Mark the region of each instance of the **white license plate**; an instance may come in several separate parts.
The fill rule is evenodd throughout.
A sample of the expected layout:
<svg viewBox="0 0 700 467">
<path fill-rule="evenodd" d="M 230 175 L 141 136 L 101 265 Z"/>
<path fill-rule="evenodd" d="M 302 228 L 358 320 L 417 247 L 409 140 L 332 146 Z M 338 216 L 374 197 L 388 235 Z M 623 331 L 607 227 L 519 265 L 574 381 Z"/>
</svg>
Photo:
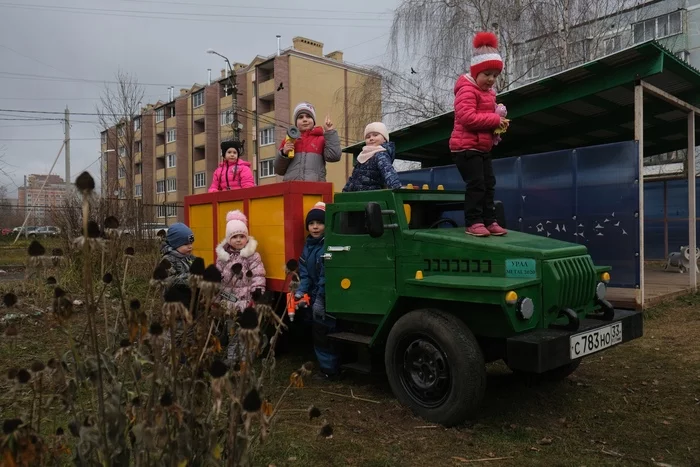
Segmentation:
<svg viewBox="0 0 700 467">
<path fill-rule="evenodd" d="M 616 322 L 616 323 L 574 335 L 570 337 L 570 358 L 573 360 L 594 353 L 622 342 L 622 322 Z"/>
</svg>

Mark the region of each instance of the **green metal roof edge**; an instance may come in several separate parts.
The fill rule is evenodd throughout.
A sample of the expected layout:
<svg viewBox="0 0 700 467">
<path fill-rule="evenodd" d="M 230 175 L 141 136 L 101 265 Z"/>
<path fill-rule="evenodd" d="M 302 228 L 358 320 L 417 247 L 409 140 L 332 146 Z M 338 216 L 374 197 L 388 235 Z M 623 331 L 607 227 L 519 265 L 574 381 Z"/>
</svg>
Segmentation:
<svg viewBox="0 0 700 467">
<path fill-rule="evenodd" d="M 679 74 L 685 79 L 691 82 L 696 81 L 700 88 L 700 72 L 689 64 L 675 56 L 671 51 L 655 40 L 651 40 L 596 59 L 573 68 L 567 69 L 541 79 L 509 90 L 498 94 L 498 100 L 507 102 L 510 96 L 516 96 L 528 87 L 545 86 L 547 82 L 552 82 L 558 76 L 569 73 L 582 68 L 588 69 L 593 68 L 603 60 L 634 50 L 641 51 L 649 50 L 649 58 L 659 60 L 660 69 L 653 68 L 648 72 L 629 81 L 635 81 L 664 71 L 669 63 L 675 73 Z M 397 129 L 390 133 L 390 138 L 409 132 L 416 128 L 425 126 L 444 119 L 453 119 L 454 111 L 449 111 Z M 361 151 L 365 141 L 360 141 L 352 145 L 343 148 L 342 152 L 357 154 Z M 397 146 L 397 154 L 416 148 L 416 146 L 404 149 Z M 625 69 L 629 64 L 623 64 L 619 69 Z M 532 112 L 526 112 L 518 116 L 523 116 Z M 655 58 L 653 52 L 658 52 Z M 700 100 L 700 92 L 697 99 Z"/>
</svg>

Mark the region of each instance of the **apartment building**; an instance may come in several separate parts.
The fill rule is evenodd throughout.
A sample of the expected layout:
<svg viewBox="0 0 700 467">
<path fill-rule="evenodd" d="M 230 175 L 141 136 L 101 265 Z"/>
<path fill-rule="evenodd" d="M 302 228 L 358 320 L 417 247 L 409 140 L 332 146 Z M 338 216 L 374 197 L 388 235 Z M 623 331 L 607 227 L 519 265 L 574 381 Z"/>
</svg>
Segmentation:
<svg viewBox="0 0 700 467">
<path fill-rule="evenodd" d="M 516 43 L 509 51 L 507 71 L 511 87 L 518 87 L 634 45 L 651 40 L 656 40 L 675 54 L 678 58 L 687 62 L 694 67 L 700 69 L 700 0 L 626 0 L 608 1 L 574 0 L 568 5 L 571 10 L 580 11 L 580 21 L 573 21 L 564 28 L 562 23 L 557 23 L 558 28 L 548 27 L 546 22 L 532 21 L 523 41 Z"/>
<path fill-rule="evenodd" d="M 67 191 L 66 184 L 62 177 L 55 175 L 47 175 L 31 174 L 24 177 L 24 184 L 18 188 L 18 198 L 17 202 L 18 210 L 25 215 L 31 211 L 28 221 L 28 225 L 43 225 L 51 222 L 51 214 L 54 209 L 63 203 Z"/>
<path fill-rule="evenodd" d="M 352 125 L 360 111 L 367 122 L 381 118 L 381 82 L 377 75 L 364 68 L 345 63 L 341 50 L 323 54 L 323 43 L 302 37 L 294 37 L 292 46 L 269 56 L 257 56 L 248 64 L 232 63 L 233 76 L 225 69 L 214 81 L 209 74 L 206 84 L 194 84 L 190 89 L 180 89 L 178 96 L 172 89 L 168 101 L 145 106 L 132 122 L 102 131 L 103 177 L 103 195 L 126 198 L 130 191 L 146 205 L 154 205 L 156 219 L 170 223 L 183 220 L 184 212 L 181 206 L 186 195 L 206 192 L 211 182 L 213 173 L 221 160 L 220 141 L 233 139 L 235 127 L 239 129 L 240 139 L 245 141 L 245 149 L 242 159 L 250 162 L 258 185 L 280 182 L 282 178 L 274 174 L 273 161 L 279 146 L 292 122 L 292 112 L 297 102 L 310 101 L 317 109 L 317 124 L 321 125 L 328 113 L 340 135 L 342 147 L 361 139 L 364 125 Z M 339 163 L 328 164 L 327 181 L 332 182 L 336 191 L 341 190 L 352 171 L 352 157 L 345 154 Z M 376 86 L 377 101 L 359 109 L 350 102 L 350 91 L 363 86 Z M 130 153 L 124 147 L 132 144 L 134 152 Z M 133 134 L 133 143 L 129 143 L 128 132 Z"/>
</svg>

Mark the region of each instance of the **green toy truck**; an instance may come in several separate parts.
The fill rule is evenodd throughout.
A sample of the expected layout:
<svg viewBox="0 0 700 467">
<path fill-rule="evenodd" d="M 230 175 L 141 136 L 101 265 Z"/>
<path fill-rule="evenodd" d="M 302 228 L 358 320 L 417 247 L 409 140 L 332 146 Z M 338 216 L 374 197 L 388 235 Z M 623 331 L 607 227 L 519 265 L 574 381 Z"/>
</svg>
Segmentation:
<svg viewBox="0 0 700 467">
<path fill-rule="evenodd" d="M 585 246 L 513 231 L 504 237 L 471 238 L 454 220 L 463 216 L 464 193 L 457 191 L 400 189 L 336 194 L 333 203 L 326 206 L 325 270 L 327 311 L 337 318 L 340 331 L 328 336 L 341 347 L 348 343 L 360 360 L 345 367 L 366 371 L 372 355 L 382 357 L 389 383 L 398 400 L 428 421 L 450 426 L 463 422 L 480 405 L 486 386 L 485 364 L 502 358 L 512 370 L 550 379 L 564 378 L 574 371 L 585 356 L 642 336 L 644 323 L 640 312 L 614 309 L 605 298 L 610 267 L 594 266 Z"/>
</svg>

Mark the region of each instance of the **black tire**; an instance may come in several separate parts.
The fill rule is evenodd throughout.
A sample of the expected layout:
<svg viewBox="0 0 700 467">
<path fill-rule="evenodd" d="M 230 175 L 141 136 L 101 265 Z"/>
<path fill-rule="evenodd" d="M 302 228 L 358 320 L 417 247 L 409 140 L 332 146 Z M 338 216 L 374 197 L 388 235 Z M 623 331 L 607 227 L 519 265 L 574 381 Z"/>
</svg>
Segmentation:
<svg viewBox="0 0 700 467">
<path fill-rule="evenodd" d="M 462 423 L 480 406 L 486 386 L 486 374 L 484 357 L 474 336 L 464 323 L 452 315 L 434 309 L 415 310 L 400 318 L 389 333 L 384 357 L 387 376 L 393 392 L 399 401 L 410 408 L 417 415 L 429 421 L 449 427 Z"/>
<path fill-rule="evenodd" d="M 580 365 L 582 359 L 579 358 L 565 365 L 547 371 L 543 373 L 533 373 L 510 369 L 515 374 L 524 377 L 533 382 L 557 382 L 565 379 L 574 372 Z"/>
</svg>

